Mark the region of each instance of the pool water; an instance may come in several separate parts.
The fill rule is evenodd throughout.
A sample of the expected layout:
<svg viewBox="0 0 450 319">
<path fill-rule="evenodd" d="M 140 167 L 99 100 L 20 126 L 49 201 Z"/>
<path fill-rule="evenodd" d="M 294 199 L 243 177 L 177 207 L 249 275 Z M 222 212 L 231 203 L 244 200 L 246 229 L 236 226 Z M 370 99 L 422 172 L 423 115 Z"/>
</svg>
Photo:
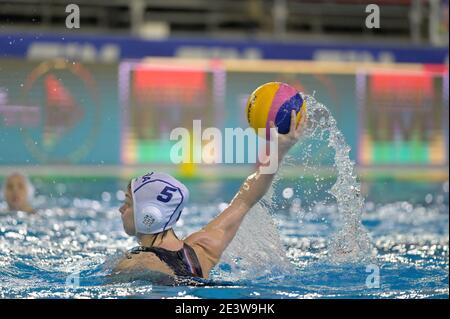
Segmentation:
<svg viewBox="0 0 450 319">
<path fill-rule="evenodd" d="M 364 259 L 352 262 L 337 262 L 329 256 L 328 247 L 340 223 L 336 205 L 326 198 L 309 203 L 307 196 L 298 200 L 295 196 L 289 197 L 290 181 L 279 180 L 271 191 L 272 198 L 280 199 L 269 205 L 264 201 L 249 213 L 236 238 L 224 254 L 221 263 L 213 271 L 209 279 L 186 282 L 168 286 L 153 281 L 146 275 L 129 278 L 111 275 L 113 266 L 124 251 L 136 245 L 135 240 L 124 234 L 117 208 L 123 195 L 119 190 L 126 185 L 126 181 L 114 178 L 44 179 L 34 178 L 39 193 L 35 202 L 40 208 L 38 214 L 30 216 L 19 212 L 0 215 L 0 298 L 449 298 L 449 248 L 448 183 L 423 183 L 407 181 L 383 180 L 363 183 L 365 202 L 362 223 L 370 235 L 373 251 Z M 220 212 L 239 186 L 240 180 L 229 179 L 222 181 L 187 181 L 191 194 L 191 201 L 175 229 L 180 236 L 184 236 L 200 228 Z M 309 187 L 306 180 L 300 186 Z"/>
</svg>

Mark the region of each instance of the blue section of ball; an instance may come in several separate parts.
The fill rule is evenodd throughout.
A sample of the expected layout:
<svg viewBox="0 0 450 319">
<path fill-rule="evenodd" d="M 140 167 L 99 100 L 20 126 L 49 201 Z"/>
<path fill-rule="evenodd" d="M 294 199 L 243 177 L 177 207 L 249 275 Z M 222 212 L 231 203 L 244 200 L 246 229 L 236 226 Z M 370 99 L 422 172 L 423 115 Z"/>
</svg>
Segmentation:
<svg viewBox="0 0 450 319">
<path fill-rule="evenodd" d="M 293 109 L 298 113 L 303 103 L 303 100 L 299 93 L 297 93 L 287 101 L 283 103 L 283 104 L 278 111 L 275 118 L 275 124 L 278 128 L 278 132 L 282 134 L 288 134 L 290 127 L 290 120 L 291 116 L 290 115 Z"/>
</svg>

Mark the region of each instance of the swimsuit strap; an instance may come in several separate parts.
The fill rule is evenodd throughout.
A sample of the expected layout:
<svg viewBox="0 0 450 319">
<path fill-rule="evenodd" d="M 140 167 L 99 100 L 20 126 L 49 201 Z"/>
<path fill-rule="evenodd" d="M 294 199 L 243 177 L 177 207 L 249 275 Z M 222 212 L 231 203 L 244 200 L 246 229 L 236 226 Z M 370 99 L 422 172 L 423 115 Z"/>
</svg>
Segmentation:
<svg viewBox="0 0 450 319">
<path fill-rule="evenodd" d="M 199 277 L 203 277 L 202 269 L 199 261 L 197 255 L 194 250 L 190 245 L 184 243 L 183 247 L 184 255 L 186 258 L 186 260 L 190 267 L 192 273 Z"/>
<path fill-rule="evenodd" d="M 152 252 L 162 261 L 169 267 L 173 270 L 176 276 L 203 277 L 201 267 L 196 254 L 192 247 L 186 244 L 184 244 L 182 249 L 175 251 L 168 250 L 160 247 L 149 247 L 139 246 L 132 249 L 129 253 L 137 254 L 141 252 Z"/>
</svg>

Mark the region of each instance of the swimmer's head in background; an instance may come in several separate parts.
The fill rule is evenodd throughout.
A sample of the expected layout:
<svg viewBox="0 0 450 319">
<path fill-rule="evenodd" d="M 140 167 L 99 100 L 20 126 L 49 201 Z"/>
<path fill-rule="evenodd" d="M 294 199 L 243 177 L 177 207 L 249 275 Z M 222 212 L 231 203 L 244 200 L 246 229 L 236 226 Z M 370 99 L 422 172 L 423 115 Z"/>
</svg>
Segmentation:
<svg viewBox="0 0 450 319">
<path fill-rule="evenodd" d="M 189 192 L 185 185 L 170 175 L 163 173 L 152 172 L 136 178 L 132 180 L 130 190 L 133 202 L 135 234 L 156 234 L 172 228 L 176 223 L 189 199 Z"/>
<path fill-rule="evenodd" d="M 27 211 L 31 209 L 31 203 L 34 197 L 35 190 L 33 185 L 27 176 L 23 174 L 18 172 L 14 172 L 7 176 L 2 186 L 2 193 L 7 204 L 9 210 L 20 210 Z"/>
</svg>

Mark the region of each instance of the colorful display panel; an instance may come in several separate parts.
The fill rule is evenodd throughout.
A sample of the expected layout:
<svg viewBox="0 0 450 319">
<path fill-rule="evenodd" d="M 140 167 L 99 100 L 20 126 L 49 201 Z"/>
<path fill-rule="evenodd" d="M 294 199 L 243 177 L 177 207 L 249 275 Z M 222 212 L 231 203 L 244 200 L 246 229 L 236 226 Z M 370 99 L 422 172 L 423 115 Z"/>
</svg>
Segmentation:
<svg viewBox="0 0 450 319">
<path fill-rule="evenodd" d="M 447 157 L 448 137 L 448 98 L 448 74 L 425 69 L 421 71 L 405 71 L 391 70 L 375 71 L 368 74 L 359 74 L 358 79 L 358 92 L 360 107 L 360 129 L 359 162 L 364 165 L 444 165 L 449 162 Z"/>
<path fill-rule="evenodd" d="M 368 67 L 357 64 L 339 64 L 284 61 L 228 61 L 208 60 L 148 59 L 140 61 L 125 61 L 119 64 L 86 64 L 64 60 L 38 61 L 34 62 L 11 59 L 0 59 L 0 165 L 66 164 L 101 165 L 105 164 L 122 165 L 171 164 L 170 151 L 174 143 L 169 137 L 173 129 L 179 127 L 191 130 L 194 120 L 201 120 L 203 129 L 208 127 L 227 128 L 247 128 L 245 105 L 249 95 L 260 84 L 272 81 L 286 82 L 302 92 L 313 95 L 329 108 L 352 150 L 350 155 L 361 165 L 371 167 L 399 166 L 445 167 L 448 163 L 448 70 L 440 66 L 406 65 L 385 67 L 378 65 Z M 321 164 L 332 164 L 326 157 Z"/>
<path fill-rule="evenodd" d="M 125 62 L 120 65 L 119 86 L 121 99 L 122 133 L 122 153 L 121 158 L 123 163 L 128 164 L 153 163 L 170 163 L 170 150 L 174 143 L 170 138 L 171 131 L 177 127 L 191 129 L 193 125 L 193 120 L 201 119 L 203 127 L 207 127 L 220 125 L 222 119 L 225 84 L 223 71 L 212 64 L 195 66 L 185 65 L 175 65 L 147 62 Z"/>
</svg>

